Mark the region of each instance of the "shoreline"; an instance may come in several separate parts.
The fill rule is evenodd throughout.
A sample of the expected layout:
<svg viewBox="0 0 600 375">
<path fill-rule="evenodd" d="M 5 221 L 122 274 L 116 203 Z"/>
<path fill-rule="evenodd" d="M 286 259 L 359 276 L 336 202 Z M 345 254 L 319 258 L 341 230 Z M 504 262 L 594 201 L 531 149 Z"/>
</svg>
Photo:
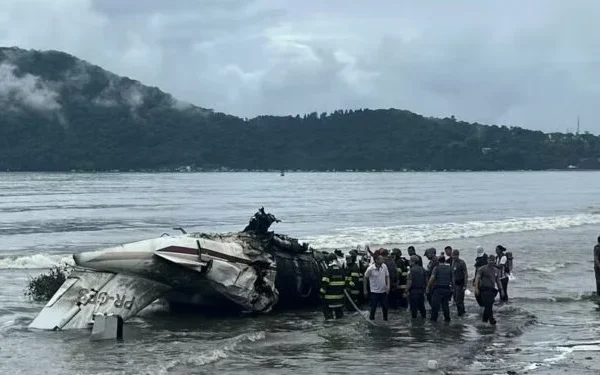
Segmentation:
<svg viewBox="0 0 600 375">
<path fill-rule="evenodd" d="M 56 170 L 52 171 L 38 170 L 15 170 L 17 171 L 6 170 L 0 171 L 0 174 L 18 173 L 22 174 L 29 173 L 64 174 L 115 174 L 132 173 L 141 174 L 146 173 L 161 174 L 217 173 L 267 173 L 280 174 L 282 170 L 256 169 L 258 170 L 240 169 L 228 169 L 224 168 L 218 169 L 200 169 L 181 170 L 177 169 L 149 169 L 127 170 L 111 169 L 113 170 Z M 358 173 L 362 174 L 377 173 L 506 173 L 529 172 L 598 172 L 600 169 L 589 169 L 565 168 L 563 169 L 528 169 L 484 170 L 381 170 L 377 169 L 369 170 L 285 170 L 284 174 L 297 173 Z"/>
</svg>

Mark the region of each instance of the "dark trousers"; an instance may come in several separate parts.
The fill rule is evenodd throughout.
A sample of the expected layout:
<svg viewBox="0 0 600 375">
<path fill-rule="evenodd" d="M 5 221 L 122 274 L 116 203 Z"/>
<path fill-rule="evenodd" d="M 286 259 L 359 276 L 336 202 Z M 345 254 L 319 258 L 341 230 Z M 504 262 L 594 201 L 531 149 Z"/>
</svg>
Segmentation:
<svg viewBox="0 0 600 375">
<path fill-rule="evenodd" d="M 396 309 L 399 307 L 399 289 L 395 288 L 391 289 L 390 288 L 390 292 L 388 295 L 388 304 L 389 308 Z"/>
<path fill-rule="evenodd" d="M 508 277 L 507 277 L 500 280 L 501 281 L 502 289 L 503 287 L 504 296 L 500 298 L 503 301 L 508 301 L 508 295 L 507 291 L 509 279 Z"/>
<path fill-rule="evenodd" d="M 325 319 L 333 319 L 335 314 L 335 319 L 341 319 L 343 316 L 343 306 L 337 307 L 331 307 L 327 304 L 324 304 L 323 309 Z"/>
<path fill-rule="evenodd" d="M 452 289 L 449 287 L 435 287 L 432 293 L 431 302 L 432 307 L 431 316 L 431 321 L 436 322 L 437 320 L 440 308 L 442 309 L 444 316 L 445 321 L 449 322 L 450 320 L 449 302 L 452 297 Z"/>
<path fill-rule="evenodd" d="M 422 318 L 426 318 L 425 300 L 424 291 L 411 291 L 408 298 L 410 305 L 410 310 L 412 318 L 417 318 L 417 312 L 420 312 Z"/>
<path fill-rule="evenodd" d="M 484 306 L 483 303 L 481 296 L 481 294 L 479 294 L 475 296 L 477 302 L 480 307 L 483 307 Z"/>
<path fill-rule="evenodd" d="M 370 310 L 370 317 L 369 315 L 370 320 L 374 320 L 376 310 L 378 305 L 380 305 L 382 310 L 383 316 L 383 320 L 388 321 L 388 297 L 387 293 L 371 293 Z"/>
<path fill-rule="evenodd" d="M 493 324 L 496 322 L 493 316 L 493 305 L 495 300 L 496 294 L 499 292 L 495 289 L 491 288 L 481 288 L 479 292 L 481 297 L 484 308 L 483 316 L 482 318 L 483 322 L 489 322 Z"/>
<path fill-rule="evenodd" d="M 388 298 L 389 307 L 392 308 L 396 309 L 401 308 L 406 309 L 408 306 L 407 299 L 405 295 L 404 297 L 405 289 L 403 288 L 397 288 L 391 291 L 390 292 Z"/>
<path fill-rule="evenodd" d="M 597 297 L 600 297 L 600 269 L 595 267 L 595 272 L 596 286 L 597 290 L 596 293 Z"/>
<path fill-rule="evenodd" d="M 404 288 L 400 288 L 399 291 L 399 304 L 400 308 L 405 309 L 407 309 L 409 304 L 408 303 L 408 299 L 406 295 L 406 289 Z"/>
<path fill-rule="evenodd" d="M 453 292 L 453 298 L 457 308 L 457 312 L 458 316 L 461 316 L 465 314 L 464 298 L 465 294 L 465 290 L 463 286 L 464 285 L 456 285 Z"/>
</svg>

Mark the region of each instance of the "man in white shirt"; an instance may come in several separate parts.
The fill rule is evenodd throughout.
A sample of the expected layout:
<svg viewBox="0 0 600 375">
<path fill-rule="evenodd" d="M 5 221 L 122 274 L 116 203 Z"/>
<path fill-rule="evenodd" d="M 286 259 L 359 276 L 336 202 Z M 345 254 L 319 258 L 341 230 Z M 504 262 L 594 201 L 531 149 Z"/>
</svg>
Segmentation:
<svg viewBox="0 0 600 375">
<path fill-rule="evenodd" d="M 375 258 L 375 262 L 368 267 L 364 275 L 368 282 L 370 289 L 370 296 L 371 300 L 370 307 L 370 320 L 374 320 L 376 310 L 378 305 L 381 305 L 384 321 L 388 321 L 388 294 L 390 290 L 390 281 L 389 272 L 385 264 L 381 255 L 379 255 Z M 365 296 L 367 293 L 367 283 L 364 283 L 364 288 Z"/>
</svg>

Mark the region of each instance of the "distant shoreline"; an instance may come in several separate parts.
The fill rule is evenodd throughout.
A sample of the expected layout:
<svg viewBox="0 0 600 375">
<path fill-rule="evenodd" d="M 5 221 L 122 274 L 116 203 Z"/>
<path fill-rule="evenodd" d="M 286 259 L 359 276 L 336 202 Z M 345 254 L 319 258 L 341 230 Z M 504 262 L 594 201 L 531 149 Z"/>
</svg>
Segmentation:
<svg viewBox="0 0 600 375">
<path fill-rule="evenodd" d="M 248 170 L 226 169 L 171 170 L 163 170 L 160 169 L 156 170 L 64 170 L 48 171 L 38 170 L 16 171 L 0 171 L 0 173 L 43 173 L 54 174 L 58 173 L 65 174 L 91 174 L 95 173 L 102 174 L 111 174 L 130 173 L 141 174 L 145 173 L 156 174 L 188 174 L 211 173 L 265 173 L 280 174 L 281 170 Z M 566 168 L 564 169 L 524 170 L 428 170 L 333 170 L 286 170 L 284 174 L 297 173 L 359 173 L 363 174 L 374 173 L 481 173 L 530 172 L 598 172 L 600 169 L 588 169 Z"/>
</svg>

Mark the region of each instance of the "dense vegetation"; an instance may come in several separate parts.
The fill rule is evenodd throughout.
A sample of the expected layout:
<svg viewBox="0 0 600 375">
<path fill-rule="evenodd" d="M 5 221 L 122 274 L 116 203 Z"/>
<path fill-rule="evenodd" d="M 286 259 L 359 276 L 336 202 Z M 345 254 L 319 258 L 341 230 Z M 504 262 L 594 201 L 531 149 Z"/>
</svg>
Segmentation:
<svg viewBox="0 0 600 375">
<path fill-rule="evenodd" d="M 30 277 L 29 281 L 26 287 L 24 294 L 32 300 L 40 302 L 48 302 L 65 281 L 71 271 L 71 267 L 64 265 L 58 265 L 52 267 L 47 273 L 41 274 L 35 277 Z"/>
<path fill-rule="evenodd" d="M 559 169 L 571 167 L 600 169 L 600 137 L 589 134 L 580 135 L 531 131 L 516 127 L 490 126 L 461 122 L 451 118 L 440 119 L 428 118 L 403 110 L 340 110 L 330 113 L 299 115 L 282 117 L 262 116 L 248 120 L 181 103 L 162 91 L 116 75 L 64 53 L 53 51 L 27 51 L 16 48 L 0 48 L 0 80 L 5 79 L 12 70 L 11 86 L 0 87 L 0 170 L 29 171 L 172 169 L 189 165 L 193 169 L 214 169 L 218 168 L 260 170 L 271 169 L 328 170 L 478 170 Z M 39 95 L 33 104 L 24 99 L 26 95 Z"/>
</svg>

